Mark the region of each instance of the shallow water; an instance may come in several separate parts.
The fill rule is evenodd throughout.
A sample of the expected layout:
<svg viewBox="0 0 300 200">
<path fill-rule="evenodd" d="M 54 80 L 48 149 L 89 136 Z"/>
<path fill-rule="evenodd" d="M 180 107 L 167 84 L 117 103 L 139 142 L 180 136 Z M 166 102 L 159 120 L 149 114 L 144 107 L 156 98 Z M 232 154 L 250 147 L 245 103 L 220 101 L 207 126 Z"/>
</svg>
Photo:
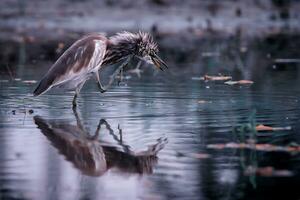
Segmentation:
<svg viewBox="0 0 300 200">
<path fill-rule="evenodd" d="M 300 154 L 296 153 L 232 149 L 209 149 L 207 145 L 221 143 L 238 142 L 242 140 L 233 132 L 234 127 L 251 123 L 263 124 L 275 127 L 291 127 L 291 130 L 261 133 L 255 139 L 257 143 L 267 143 L 285 146 L 293 142 L 300 143 L 299 134 L 299 81 L 294 71 L 271 72 L 263 77 L 254 78 L 254 84 L 249 86 L 232 86 L 217 82 L 205 82 L 191 79 L 191 77 L 169 78 L 167 74 L 158 77 L 126 80 L 121 86 L 115 86 L 105 94 L 100 94 L 92 81 L 85 86 L 78 100 L 79 106 L 76 112 L 71 110 L 72 93 L 49 93 L 36 98 L 30 96 L 36 84 L 24 83 L 24 80 L 38 80 L 45 69 L 36 70 L 36 66 L 27 66 L 21 80 L 10 80 L 9 76 L 3 76 L 0 88 L 0 150 L 0 198 L 31 199 L 244 199 L 273 199 L 280 196 L 295 199 L 300 198 L 299 184 Z M 266 172 L 262 173 L 246 174 L 254 166 L 259 168 L 266 167 L 281 171 L 278 175 Z M 243 133 L 247 139 L 250 134 Z"/>
</svg>

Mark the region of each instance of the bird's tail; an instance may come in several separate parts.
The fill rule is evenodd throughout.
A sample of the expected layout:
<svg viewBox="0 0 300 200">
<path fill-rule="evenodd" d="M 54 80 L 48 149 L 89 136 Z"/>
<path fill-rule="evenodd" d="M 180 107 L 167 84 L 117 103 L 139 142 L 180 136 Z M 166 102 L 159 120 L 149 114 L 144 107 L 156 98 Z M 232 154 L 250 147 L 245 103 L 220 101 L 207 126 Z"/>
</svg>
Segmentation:
<svg viewBox="0 0 300 200">
<path fill-rule="evenodd" d="M 38 96 L 43 93 L 47 91 L 49 89 L 53 82 L 53 80 L 46 77 L 44 77 L 40 82 L 36 89 L 34 90 L 33 94 L 34 96 Z"/>
</svg>

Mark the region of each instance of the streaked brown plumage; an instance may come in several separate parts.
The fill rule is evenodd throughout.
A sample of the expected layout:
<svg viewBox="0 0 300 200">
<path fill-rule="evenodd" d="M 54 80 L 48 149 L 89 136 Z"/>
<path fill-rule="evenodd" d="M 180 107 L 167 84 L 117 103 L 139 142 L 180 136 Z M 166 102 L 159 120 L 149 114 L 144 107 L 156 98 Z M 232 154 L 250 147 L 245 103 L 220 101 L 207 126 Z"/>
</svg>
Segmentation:
<svg viewBox="0 0 300 200">
<path fill-rule="evenodd" d="M 149 60 L 159 68 L 163 70 L 162 66 L 168 67 L 157 55 L 158 50 L 157 45 L 149 34 L 140 32 L 136 33 L 122 32 L 108 38 L 98 33 L 93 33 L 83 37 L 77 41 L 68 49 L 62 55 L 49 70 L 42 79 L 34 92 L 34 97 L 44 93 L 53 87 L 65 88 L 66 89 L 75 90 L 75 94 L 73 100 L 73 107 L 76 107 L 76 99 L 85 81 L 94 76 L 97 81 L 98 86 L 101 92 L 105 92 L 107 88 L 102 86 L 99 76 L 98 71 L 102 66 L 115 64 L 124 61 L 120 68 L 126 66 L 132 57 L 136 56 L 140 58 L 145 58 Z"/>
<path fill-rule="evenodd" d="M 47 120 L 35 115 L 34 120 L 36 124 L 41 131 L 58 151 L 62 155 L 84 174 L 91 176 L 100 176 L 102 175 L 111 168 L 116 168 L 123 172 L 130 173 L 137 173 L 141 174 L 146 173 L 151 173 L 153 167 L 157 161 L 157 153 L 163 148 L 167 141 L 166 139 L 159 138 L 156 144 L 148 146 L 148 150 L 137 152 L 132 151 L 130 147 L 124 144 L 122 140 L 118 139 L 118 137 L 110 127 L 110 126 L 105 120 L 101 119 L 99 123 L 94 136 L 91 136 L 84 128 L 75 110 L 74 109 L 77 122 L 77 125 L 70 124 L 59 120 Z M 106 128 L 118 144 L 118 145 L 109 144 L 99 140 L 98 136 L 100 131 L 101 125 L 105 125 Z"/>
</svg>

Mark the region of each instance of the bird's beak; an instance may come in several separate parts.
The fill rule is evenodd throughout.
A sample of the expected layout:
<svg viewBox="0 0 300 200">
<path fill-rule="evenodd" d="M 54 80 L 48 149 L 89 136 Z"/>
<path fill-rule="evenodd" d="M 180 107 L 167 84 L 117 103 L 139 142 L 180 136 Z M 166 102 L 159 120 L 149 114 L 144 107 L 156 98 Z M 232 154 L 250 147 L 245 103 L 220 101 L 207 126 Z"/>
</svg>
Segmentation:
<svg viewBox="0 0 300 200">
<path fill-rule="evenodd" d="M 153 63 L 156 67 L 163 71 L 164 70 L 163 68 L 164 66 L 167 70 L 168 68 L 168 67 L 166 63 L 157 55 L 155 54 L 151 54 L 150 56 Z"/>
</svg>

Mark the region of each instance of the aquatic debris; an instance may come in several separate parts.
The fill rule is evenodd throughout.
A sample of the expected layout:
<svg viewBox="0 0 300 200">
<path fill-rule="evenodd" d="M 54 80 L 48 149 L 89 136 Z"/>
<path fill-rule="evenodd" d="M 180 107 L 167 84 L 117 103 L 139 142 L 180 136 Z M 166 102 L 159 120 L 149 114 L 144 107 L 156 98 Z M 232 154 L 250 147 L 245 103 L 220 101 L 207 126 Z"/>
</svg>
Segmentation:
<svg viewBox="0 0 300 200">
<path fill-rule="evenodd" d="M 241 80 L 237 81 L 227 81 L 223 84 L 232 85 L 250 85 L 254 83 L 253 81 L 249 80 Z"/>
<path fill-rule="evenodd" d="M 34 112 L 34 110 L 30 109 L 29 110 L 25 109 L 20 109 L 16 110 L 13 110 L 11 111 L 13 115 L 16 115 L 18 110 L 19 113 L 26 114 L 28 111 L 29 114 L 33 114 Z"/>
<path fill-rule="evenodd" d="M 262 124 L 256 126 L 256 131 L 278 131 L 289 130 L 293 129 L 289 126 L 283 127 L 276 127 L 266 126 Z"/>
<path fill-rule="evenodd" d="M 13 80 L 17 81 L 21 81 L 21 78 L 16 78 Z"/>
<path fill-rule="evenodd" d="M 281 146 L 270 144 L 259 144 L 251 143 L 253 144 L 247 143 L 238 143 L 230 142 L 232 143 L 208 144 L 206 148 L 218 150 L 229 149 L 245 149 L 261 151 L 273 152 L 274 151 L 284 152 L 299 153 L 300 151 L 300 145 L 296 144 L 295 145 Z"/>
<path fill-rule="evenodd" d="M 230 76 L 225 76 L 221 75 L 217 76 L 212 76 L 206 75 L 202 77 L 202 80 L 209 81 L 227 81 L 232 79 L 232 77 Z"/>
<path fill-rule="evenodd" d="M 35 80 L 25 80 L 21 82 L 29 84 L 34 84 L 38 82 Z"/>
<path fill-rule="evenodd" d="M 293 172 L 292 172 L 288 170 L 277 170 L 270 166 L 265 167 L 261 167 L 249 166 L 245 169 L 244 174 L 244 175 L 248 176 L 259 175 L 257 176 L 274 177 L 288 177 L 293 176 Z"/>
<path fill-rule="evenodd" d="M 232 79 L 232 77 L 230 76 L 225 76 L 221 75 L 215 76 L 204 75 L 203 77 L 193 77 L 190 79 L 200 81 L 202 80 L 203 81 L 227 81 Z"/>
</svg>

